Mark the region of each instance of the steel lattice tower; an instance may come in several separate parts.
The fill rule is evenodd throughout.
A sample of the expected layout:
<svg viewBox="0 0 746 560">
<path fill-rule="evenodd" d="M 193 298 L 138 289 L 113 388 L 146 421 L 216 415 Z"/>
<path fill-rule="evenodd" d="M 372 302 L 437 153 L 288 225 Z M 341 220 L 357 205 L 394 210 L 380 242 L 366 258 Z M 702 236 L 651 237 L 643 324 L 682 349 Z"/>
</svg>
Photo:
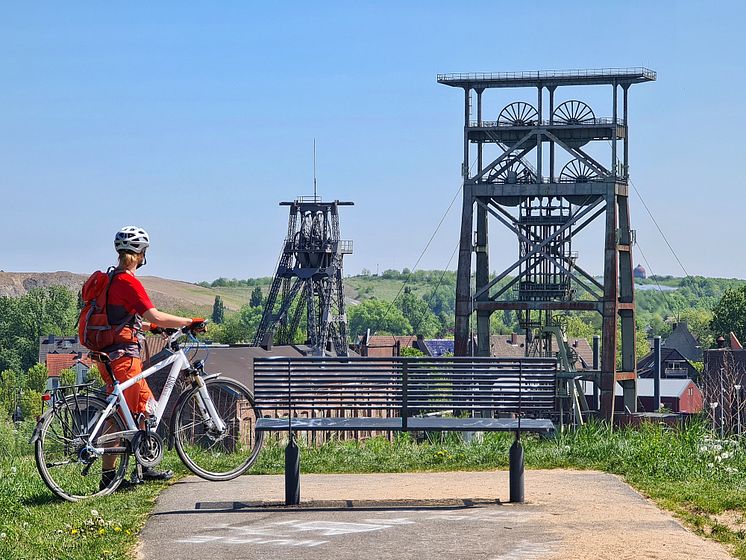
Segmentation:
<svg viewBox="0 0 746 560">
<path fill-rule="evenodd" d="M 490 355 L 490 315 L 497 310 L 516 311 L 520 325 L 526 332 L 526 350 L 548 354 L 552 352 L 550 336 L 542 337 L 543 328 L 551 325 L 554 311 L 598 311 L 603 318 L 601 373 L 596 379 L 601 389 L 601 411 L 606 418 L 613 417 L 615 380 L 623 386 L 625 407 L 636 411 L 635 313 L 632 255 L 635 234 L 630 228 L 628 193 L 628 93 L 630 85 L 656 80 L 656 72 L 642 68 L 534 72 L 457 74 L 438 75 L 437 82 L 465 90 L 464 119 L 463 202 L 456 297 L 455 355 Z M 580 266 L 571 245 L 574 237 L 599 216 L 605 217 L 603 282 L 599 281 Z M 489 278 L 488 221 L 491 216 L 517 236 L 520 258 L 494 278 Z M 598 118 L 588 104 L 572 98 L 555 105 L 555 91 L 591 85 L 611 85 L 612 117 Z M 536 106 L 522 100 L 505 105 L 494 121 L 483 120 L 482 95 L 491 88 L 533 88 L 536 92 Z M 476 349 L 470 344 L 470 319 L 476 314 Z M 591 156 L 586 146 L 597 144 L 609 157 Z M 475 288 L 471 289 L 472 253 L 476 253 Z M 472 93 L 476 93 L 476 120 L 472 120 Z M 476 151 L 476 170 L 471 172 L 471 152 Z M 485 159 L 485 152 L 497 149 L 497 157 Z M 619 90 L 623 98 L 621 119 L 619 115 Z M 621 349 L 621 367 L 617 367 L 617 348 Z M 586 292 L 583 299 L 576 297 L 579 288 Z M 618 158 L 620 142 L 623 156 Z"/>
<path fill-rule="evenodd" d="M 307 335 L 306 342 L 311 348 L 312 355 L 324 355 L 331 343 L 337 356 L 347 356 L 347 325 L 343 289 L 343 254 L 352 254 L 352 242 L 340 240 L 339 207 L 354 204 L 350 202 L 323 202 L 317 197 L 302 197 L 292 202 L 281 202 L 280 206 L 290 206 L 287 235 L 277 269 L 265 305 L 262 318 L 253 345 L 258 346 L 274 335 L 278 344 L 292 344 L 301 325 L 301 320 L 304 314 Z"/>
</svg>

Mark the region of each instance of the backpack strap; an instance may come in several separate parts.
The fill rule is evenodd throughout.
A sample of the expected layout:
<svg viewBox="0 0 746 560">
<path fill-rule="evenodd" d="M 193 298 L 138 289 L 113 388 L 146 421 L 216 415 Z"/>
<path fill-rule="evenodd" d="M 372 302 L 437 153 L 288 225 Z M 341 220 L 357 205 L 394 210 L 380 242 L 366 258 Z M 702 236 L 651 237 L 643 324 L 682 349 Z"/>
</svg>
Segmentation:
<svg viewBox="0 0 746 560">
<path fill-rule="evenodd" d="M 109 281 L 107 284 L 104 297 L 104 308 L 107 318 L 107 323 L 111 324 L 108 311 L 108 293 L 114 278 L 121 274 L 125 274 L 126 271 L 112 267 L 107 270 L 107 274 L 109 277 Z M 129 321 L 134 318 L 134 314 L 127 314 L 123 323 L 117 326 L 114 332 L 119 333 L 126 325 L 127 327 Z"/>
</svg>

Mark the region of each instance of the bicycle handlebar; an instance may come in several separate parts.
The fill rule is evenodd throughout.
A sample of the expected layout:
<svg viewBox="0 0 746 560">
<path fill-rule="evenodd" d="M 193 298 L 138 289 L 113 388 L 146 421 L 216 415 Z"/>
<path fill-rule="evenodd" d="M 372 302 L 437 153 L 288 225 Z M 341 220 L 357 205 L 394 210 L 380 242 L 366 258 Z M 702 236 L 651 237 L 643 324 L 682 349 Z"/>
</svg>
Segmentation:
<svg viewBox="0 0 746 560">
<path fill-rule="evenodd" d="M 193 325 L 191 324 L 186 326 L 174 329 L 170 328 L 164 328 L 163 331 L 164 335 L 167 335 L 168 340 L 169 344 L 173 343 L 183 336 L 188 335 L 194 335 Z M 201 324 L 205 325 L 210 321 L 204 320 Z"/>
</svg>

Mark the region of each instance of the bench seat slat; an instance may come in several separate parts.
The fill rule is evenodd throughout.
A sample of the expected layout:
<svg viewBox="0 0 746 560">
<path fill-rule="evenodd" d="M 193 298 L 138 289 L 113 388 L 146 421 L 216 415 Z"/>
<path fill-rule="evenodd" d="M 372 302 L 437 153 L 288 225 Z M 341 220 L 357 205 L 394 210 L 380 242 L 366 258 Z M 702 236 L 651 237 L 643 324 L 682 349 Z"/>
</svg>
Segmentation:
<svg viewBox="0 0 746 560">
<path fill-rule="evenodd" d="M 256 430 L 261 431 L 336 431 L 370 431 L 377 430 L 386 431 L 390 430 L 397 431 L 402 430 L 402 418 L 300 418 L 294 417 L 290 421 L 286 418 L 259 418 L 256 423 Z M 414 417 L 407 420 L 408 430 L 427 431 L 514 431 L 519 429 L 519 420 L 508 418 L 466 418 Z M 520 419 L 520 431 L 547 433 L 554 431 L 554 424 L 548 419 Z"/>
</svg>

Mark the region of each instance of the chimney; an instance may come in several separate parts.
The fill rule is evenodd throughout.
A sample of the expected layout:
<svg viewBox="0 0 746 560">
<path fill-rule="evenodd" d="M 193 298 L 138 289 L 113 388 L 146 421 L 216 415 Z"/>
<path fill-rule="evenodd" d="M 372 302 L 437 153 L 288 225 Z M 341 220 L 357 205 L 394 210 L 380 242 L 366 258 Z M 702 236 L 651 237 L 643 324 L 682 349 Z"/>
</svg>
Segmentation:
<svg viewBox="0 0 746 560">
<path fill-rule="evenodd" d="M 519 337 L 518 333 L 512 332 L 511 335 L 510 343 L 513 345 L 519 345 Z"/>
<path fill-rule="evenodd" d="M 270 331 L 266 332 L 263 338 L 260 347 L 267 351 L 272 350 L 273 334 L 272 330 L 268 330 Z"/>
</svg>

